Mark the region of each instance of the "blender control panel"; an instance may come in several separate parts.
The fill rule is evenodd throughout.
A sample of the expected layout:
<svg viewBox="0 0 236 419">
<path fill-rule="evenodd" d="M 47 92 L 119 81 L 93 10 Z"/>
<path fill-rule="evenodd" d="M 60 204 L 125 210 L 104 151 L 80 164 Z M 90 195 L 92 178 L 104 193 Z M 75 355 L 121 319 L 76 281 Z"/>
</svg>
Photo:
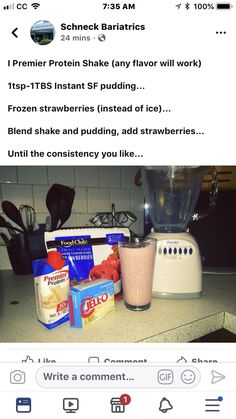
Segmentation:
<svg viewBox="0 0 236 419">
<path fill-rule="evenodd" d="M 192 246 L 188 246 L 183 243 L 179 245 L 159 245 L 158 248 L 158 254 L 161 255 L 168 257 L 177 257 L 192 256 L 194 252 L 194 247 Z"/>
</svg>

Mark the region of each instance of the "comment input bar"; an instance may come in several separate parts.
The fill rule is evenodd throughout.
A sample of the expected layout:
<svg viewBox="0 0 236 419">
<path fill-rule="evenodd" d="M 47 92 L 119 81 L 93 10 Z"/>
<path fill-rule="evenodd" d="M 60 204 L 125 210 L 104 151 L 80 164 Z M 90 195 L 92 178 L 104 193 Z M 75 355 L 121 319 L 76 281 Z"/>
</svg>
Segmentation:
<svg viewBox="0 0 236 419">
<path fill-rule="evenodd" d="M 189 389 L 198 385 L 201 378 L 200 372 L 197 368 L 190 366 L 170 366 L 160 367 L 152 365 L 138 366 L 114 366 L 101 364 L 97 366 L 93 365 L 65 366 L 44 366 L 38 369 L 36 373 L 36 380 L 38 385 L 44 388 L 79 388 L 84 389 L 105 388 L 152 388 L 156 389 L 161 388 L 170 388 Z"/>
</svg>

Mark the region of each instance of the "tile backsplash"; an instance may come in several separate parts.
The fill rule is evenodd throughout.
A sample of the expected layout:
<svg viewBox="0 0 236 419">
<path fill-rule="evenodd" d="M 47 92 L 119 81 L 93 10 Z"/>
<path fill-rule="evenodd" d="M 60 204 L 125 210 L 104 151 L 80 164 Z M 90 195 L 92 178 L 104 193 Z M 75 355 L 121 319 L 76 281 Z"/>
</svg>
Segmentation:
<svg viewBox="0 0 236 419">
<path fill-rule="evenodd" d="M 112 203 L 114 203 L 117 211 L 127 210 L 131 210 L 138 218 L 137 222 L 132 225 L 132 230 L 139 234 L 143 233 L 143 210 L 144 198 L 142 188 L 135 186 L 135 175 L 139 167 L 131 166 L 116 166 L 112 167 L 108 166 L 101 167 L 95 166 L 76 167 L 70 166 L 55 166 L 51 167 L 39 166 L 2 166 L 0 169 L 0 195 L 1 201 L 6 200 L 12 201 L 18 207 L 22 204 L 27 204 L 34 207 L 37 215 L 37 223 L 45 223 L 45 218 L 49 215 L 45 201 L 46 195 L 48 190 L 53 183 L 60 183 L 68 186 L 75 187 L 76 193 L 71 216 L 65 225 L 66 227 L 81 226 L 91 226 L 89 220 L 97 211 L 110 211 Z M 7 269 L 11 268 L 6 249 L 2 241 L 0 241 L 0 269 Z M 2 211 L 2 207 L 0 207 L 0 213 L 5 217 Z"/>
</svg>

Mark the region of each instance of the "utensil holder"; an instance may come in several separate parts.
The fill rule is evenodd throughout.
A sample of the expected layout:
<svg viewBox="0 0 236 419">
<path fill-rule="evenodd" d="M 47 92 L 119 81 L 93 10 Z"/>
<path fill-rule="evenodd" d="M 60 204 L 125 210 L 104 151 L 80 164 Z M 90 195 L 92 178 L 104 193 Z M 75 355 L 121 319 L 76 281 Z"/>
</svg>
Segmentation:
<svg viewBox="0 0 236 419">
<path fill-rule="evenodd" d="M 24 246 L 22 246 L 22 239 L 20 238 L 18 239 L 15 238 L 11 239 L 9 244 L 7 247 L 7 249 L 9 257 L 12 267 L 14 273 L 20 275 L 26 275 L 31 273 L 32 271 L 32 262 L 31 255 L 29 249 L 28 250 L 24 249 Z M 24 235 L 20 235 L 18 236 L 22 236 Z"/>
<path fill-rule="evenodd" d="M 7 247 L 7 249 L 12 268 L 15 274 L 26 275 L 32 273 L 32 260 L 44 258 L 47 256 L 47 253 L 44 242 L 44 227 L 40 226 L 39 230 L 30 233 L 26 236 L 23 234 L 16 234 L 10 241 Z"/>
</svg>

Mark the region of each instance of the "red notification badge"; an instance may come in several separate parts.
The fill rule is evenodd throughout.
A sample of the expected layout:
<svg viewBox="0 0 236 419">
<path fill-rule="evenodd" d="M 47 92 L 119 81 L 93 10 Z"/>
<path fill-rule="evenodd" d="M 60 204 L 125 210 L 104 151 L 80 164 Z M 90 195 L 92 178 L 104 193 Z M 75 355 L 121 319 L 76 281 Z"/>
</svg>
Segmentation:
<svg viewBox="0 0 236 419">
<path fill-rule="evenodd" d="M 122 394 L 120 397 L 120 402 L 122 405 L 126 405 L 130 404 L 131 400 L 131 399 L 130 395 L 126 394 Z"/>
</svg>

